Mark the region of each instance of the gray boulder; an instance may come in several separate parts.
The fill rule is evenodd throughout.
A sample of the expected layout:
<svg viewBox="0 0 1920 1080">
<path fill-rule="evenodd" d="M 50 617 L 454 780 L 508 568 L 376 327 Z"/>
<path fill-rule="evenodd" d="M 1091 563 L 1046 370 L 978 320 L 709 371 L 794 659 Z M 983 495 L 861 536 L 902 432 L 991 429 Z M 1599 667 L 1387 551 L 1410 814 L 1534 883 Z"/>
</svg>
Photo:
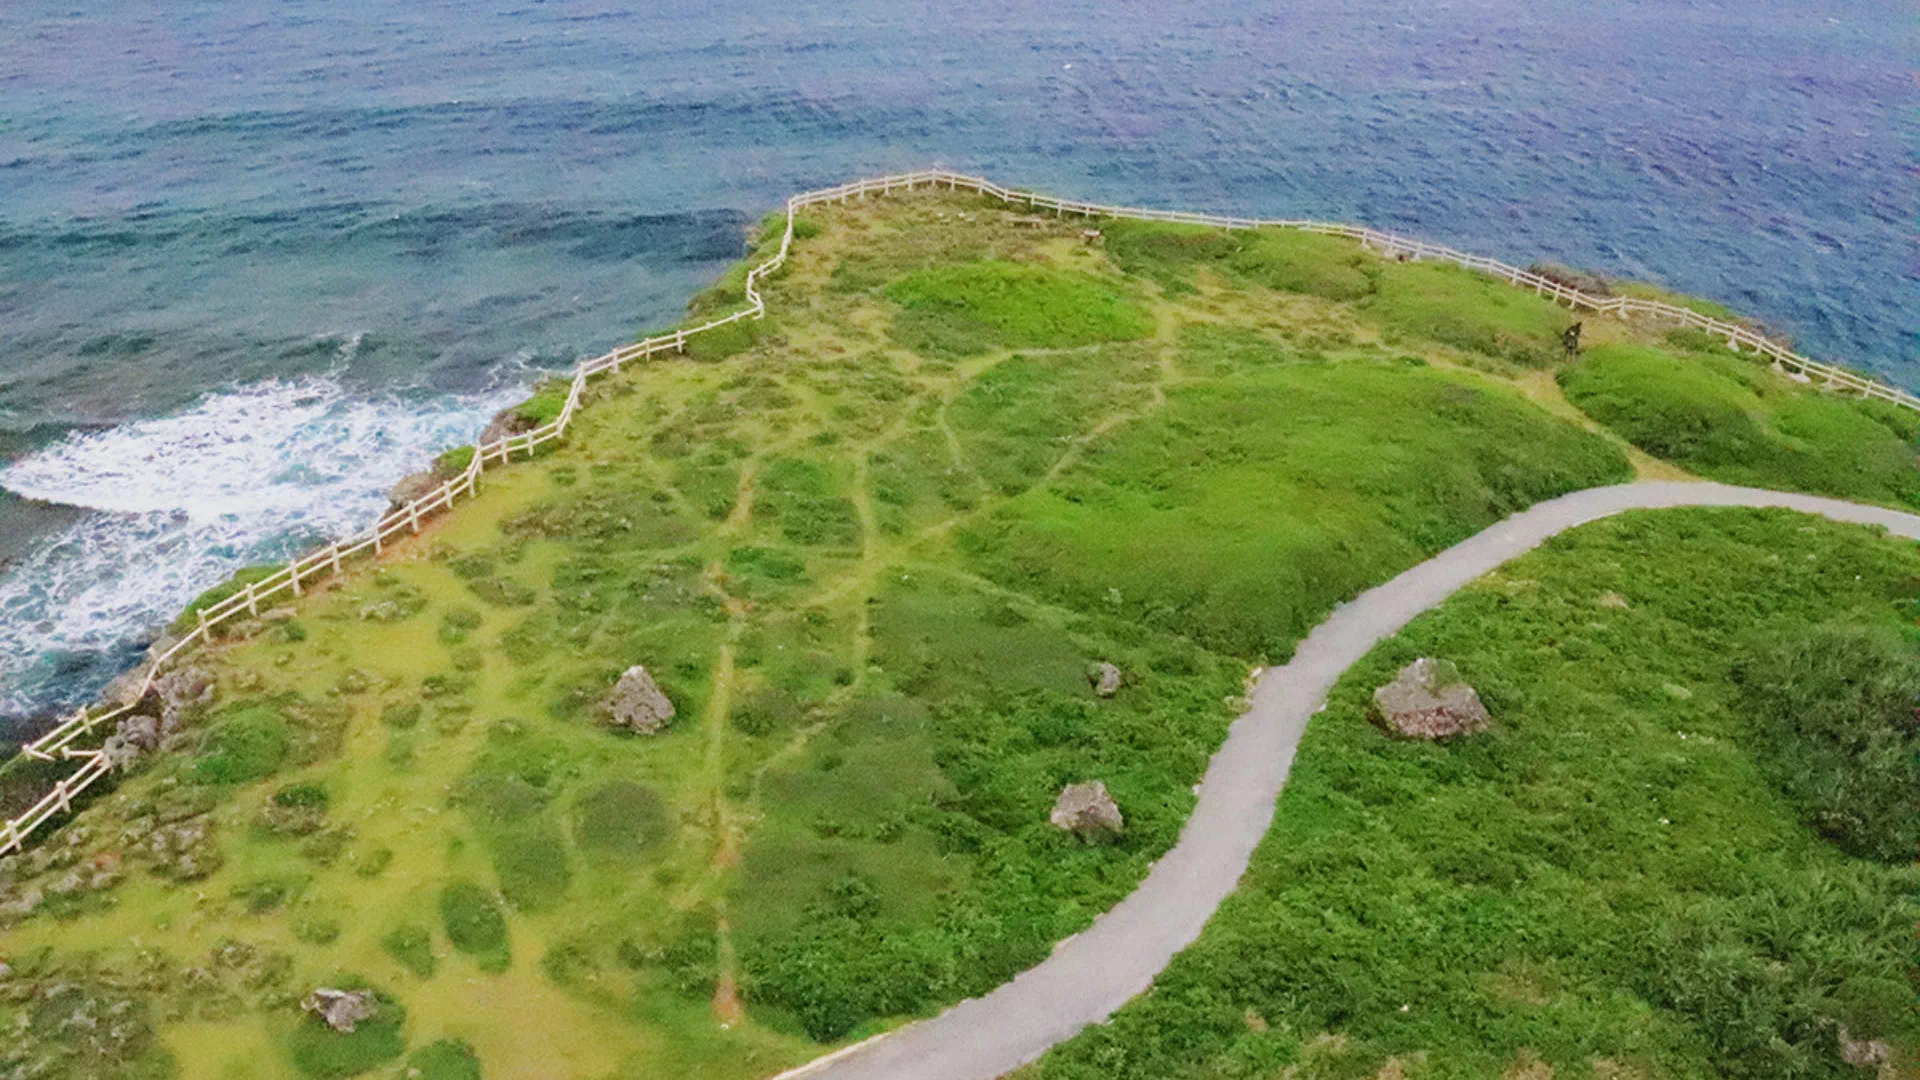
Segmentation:
<svg viewBox="0 0 1920 1080">
<path fill-rule="evenodd" d="M 358 1024 L 373 1017 L 378 1009 L 371 991 L 346 991 L 322 987 L 315 989 L 301 1001 L 301 1008 L 317 1015 L 335 1031 L 345 1034 L 354 1032 Z"/>
<path fill-rule="evenodd" d="M 1421 657 L 1401 670 L 1393 681 L 1377 689 L 1374 694 L 1374 702 L 1381 721 L 1390 733 L 1404 737 L 1431 740 L 1476 733 L 1485 730 L 1492 721 L 1474 688 L 1463 681 L 1456 667 L 1451 662 Z"/>
<path fill-rule="evenodd" d="M 674 704 L 657 685 L 643 665 L 634 665 L 625 671 L 602 702 L 601 707 L 605 722 L 615 728 L 648 735 L 658 733 L 670 723 L 675 714 Z"/>
<path fill-rule="evenodd" d="M 1124 681 L 1123 674 L 1117 666 L 1109 662 L 1100 663 L 1091 677 L 1097 697 L 1106 698 L 1114 696 L 1121 688 Z"/>
<path fill-rule="evenodd" d="M 1067 785 L 1060 794 L 1050 814 L 1050 822 L 1056 827 L 1072 833 L 1087 844 L 1117 839 L 1124 831 L 1124 820 L 1120 810 L 1103 783 L 1097 780 Z"/>
</svg>

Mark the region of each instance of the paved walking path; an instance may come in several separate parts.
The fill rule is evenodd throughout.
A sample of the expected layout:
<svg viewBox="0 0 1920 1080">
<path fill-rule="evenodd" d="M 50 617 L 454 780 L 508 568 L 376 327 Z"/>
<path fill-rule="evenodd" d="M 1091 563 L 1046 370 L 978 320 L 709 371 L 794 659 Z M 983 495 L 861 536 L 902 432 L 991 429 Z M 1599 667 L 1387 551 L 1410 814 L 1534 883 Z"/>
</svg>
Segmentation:
<svg viewBox="0 0 1920 1080">
<path fill-rule="evenodd" d="M 1628 510 L 1688 506 L 1785 507 L 1845 522 L 1884 526 L 1898 536 L 1920 539 L 1920 516 L 1824 498 L 1708 483 L 1651 482 L 1584 490 L 1536 505 L 1435 556 L 1336 610 L 1303 641 L 1289 664 L 1267 670 L 1257 682 L 1248 711 L 1233 723 L 1226 740 L 1210 761 L 1196 806 L 1176 845 L 1161 858 L 1136 890 L 1082 933 L 1059 944 L 1050 958 L 982 997 L 785 1074 L 784 1080 L 994 1080 L 1107 1017 L 1147 987 L 1175 954 L 1196 939 L 1216 908 L 1234 889 L 1268 826 L 1305 726 L 1341 674 L 1380 641 L 1476 578 L 1569 528 Z"/>
</svg>

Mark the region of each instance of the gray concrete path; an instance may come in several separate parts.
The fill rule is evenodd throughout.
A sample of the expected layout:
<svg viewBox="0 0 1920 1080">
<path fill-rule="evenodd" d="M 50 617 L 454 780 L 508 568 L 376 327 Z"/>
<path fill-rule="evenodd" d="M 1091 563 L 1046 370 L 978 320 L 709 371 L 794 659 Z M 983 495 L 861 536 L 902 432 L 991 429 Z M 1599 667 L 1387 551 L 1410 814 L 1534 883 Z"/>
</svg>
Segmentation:
<svg viewBox="0 0 1920 1080">
<path fill-rule="evenodd" d="M 1785 507 L 1845 522 L 1883 526 L 1896 535 L 1920 539 L 1920 516 L 1824 498 L 1708 483 L 1651 482 L 1585 490 L 1536 505 L 1429 559 L 1337 609 L 1304 640 L 1289 663 L 1262 673 L 1249 704 L 1209 763 L 1196 806 L 1175 846 L 1155 864 L 1141 886 L 1082 933 L 1061 943 L 1048 959 L 996 989 L 935 1016 L 788 1072 L 782 1080 L 991 1080 L 1033 1060 L 1089 1025 L 1100 1022 L 1146 988 L 1177 952 L 1195 940 L 1219 904 L 1234 890 L 1269 822 L 1305 726 L 1341 674 L 1380 641 L 1466 584 L 1564 530 L 1627 510 L 1690 506 Z"/>
</svg>

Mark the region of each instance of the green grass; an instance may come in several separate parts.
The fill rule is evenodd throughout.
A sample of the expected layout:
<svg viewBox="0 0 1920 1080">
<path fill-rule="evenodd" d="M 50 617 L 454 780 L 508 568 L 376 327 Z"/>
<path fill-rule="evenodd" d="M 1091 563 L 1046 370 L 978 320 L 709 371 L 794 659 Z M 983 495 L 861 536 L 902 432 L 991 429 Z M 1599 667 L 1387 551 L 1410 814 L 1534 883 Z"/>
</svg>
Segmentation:
<svg viewBox="0 0 1920 1080">
<path fill-rule="evenodd" d="M 408 1080 L 482 1080 L 483 1072 L 472 1048 L 466 1042 L 456 1039 L 444 1039 L 421 1048 L 408 1057 L 405 1075 Z"/>
<path fill-rule="evenodd" d="M 444 931 L 456 950 L 474 957 L 482 971 L 504 972 L 511 964 L 509 932 L 505 918 L 493 895 L 478 885 L 468 881 L 456 881 L 441 889 L 438 905 Z"/>
<path fill-rule="evenodd" d="M 1234 254 L 1244 242 L 1244 234 L 1203 226 L 1118 219 L 1101 224 L 1102 242 L 1110 258 L 1125 272 L 1155 281 L 1171 296 L 1194 292 L 1193 269 L 1195 265 L 1218 262 Z"/>
<path fill-rule="evenodd" d="M 1920 730 L 1915 703 L 1920 700 L 1920 633 L 1898 634 L 1890 627 L 1839 624 L 1801 630 L 1747 651 L 1733 672 L 1744 693 L 1741 704 L 1759 721 L 1758 741 L 1776 782 L 1796 803 L 1808 825 L 1854 854 L 1900 864 L 1920 861 Z"/>
<path fill-rule="evenodd" d="M 1379 261 L 1351 241 L 1291 229 L 1227 230 L 1181 224 L 1118 220 L 1102 225 L 1103 241 L 1108 254 L 1122 270 L 1157 281 L 1169 295 L 1179 296 L 1194 291 L 1193 269 L 1204 265 L 1229 274 L 1238 280 L 1285 292 L 1345 301 L 1357 300 L 1372 294 Z"/>
<path fill-rule="evenodd" d="M 293 747 L 293 733 L 285 718 L 279 711 L 268 705 L 252 705 L 225 713 L 208 729 L 201 755 L 194 765 L 194 777 L 202 782 L 216 784 L 239 784 L 272 775 L 286 761 Z"/>
<path fill-rule="evenodd" d="M 247 586 L 264 580 L 286 568 L 278 564 L 244 567 L 236 571 L 225 581 L 203 592 L 187 605 L 169 626 L 170 631 L 176 634 L 186 634 L 197 625 L 197 612 L 210 608 L 236 594 L 243 592 Z"/>
<path fill-rule="evenodd" d="M 1279 658 L 1336 603 L 1533 502 L 1572 490 L 1627 478 L 1621 453 L 1597 438 L 1550 418 L 1508 390 L 1430 369 L 1356 364 L 1284 367 L 1173 392 L 1164 411 L 1122 430 L 1091 449 L 1084 466 L 1058 488 L 1026 494 L 964 535 L 997 580 L 1087 609 L 1124 613 L 1239 656 Z"/>
<path fill-rule="evenodd" d="M 472 444 L 452 448 L 439 454 L 435 459 L 435 471 L 443 477 L 452 477 L 462 475 L 470 466 L 477 449 Z"/>
<path fill-rule="evenodd" d="M 640 783 L 617 779 L 585 794 L 575 807 L 575 836 L 582 849 L 613 856 L 634 856 L 655 848 L 671 836 L 672 827 L 667 808 L 657 792 Z"/>
<path fill-rule="evenodd" d="M 1274 229 L 1245 233 L 1246 242 L 1226 260 L 1226 265 L 1243 278 L 1276 290 L 1346 301 L 1361 299 L 1373 293 L 1381 264 L 1352 241 L 1294 230 Z"/>
<path fill-rule="evenodd" d="M 398 926 L 383 935 L 380 943 L 383 950 L 396 961 L 419 978 L 431 979 L 437 970 L 437 960 L 433 950 L 431 932 L 417 924 L 407 923 Z"/>
<path fill-rule="evenodd" d="M 1364 310 L 1393 330 L 1526 367 L 1547 367 L 1563 357 L 1559 337 L 1578 317 L 1545 298 L 1512 287 L 1496 279 L 1446 262 L 1381 263 L 1375 293 L 1364 303 Z"/>
<path fill-rule="evenodd" d="M 1622 344 L 1593 349 L 1559 375 L 1569 400 L 1638 447 L 1710 477 L 1733 483 L 1797 490 L 1872 502 L 1920 505 L 1919 415 L 1895 407 L 1838 397 L 1792 384 L 1759 365 L 1724 354 L 1678 354 L 1654 347 Z"/>
<path fill-rule="evenodd" d="M 571 391 L 571 379 L 551 378 L 538 383 L 532 396 L 514 407 L 514 416 L 523 427 L 529 430 L 543 426 L 556 420 L 564 410 L 567 399 Z"/>
<path fill-rule="evenodd" d="M 935 344 L 934 352 L 963 355 L 998 347 L 1065 348 L 1146 337 L 1152 327 L 1147 315 L 1114 283 L 1085 273 L 995 261 L 941 267 L 908 275 L 884 291 L 910 315 L 909 329 L 900 332 L 909 346 L 922 346 L 942 340 L 955 343 L 944 349 Z"/>
<path fill-rule="evenodd" d="M 1783 512 L 1687 510 L 1635 514 L 1582 528 L 1469 587 L 1376 649 L 1345 676 L 1310 724 L 1270 832 L 1241 887 L 1143 999 L 1049 1055 L 1030 1075 L 1047 1080 L 1208 1080 L 1254 1076 L 1367 1077 L 1397 1059 L 1421 1077 L 1511 1076 L 1535 1056 L 1558 1076 L 1844 1077 L 1862 1075 L 1838 1059 L 1836 1029 L 1920 1047 L 1920 1014 L 1913 1013 L 1912 927 L 1920 912 L 1920 873 L 1850 858 L 1804 828 L 1760 761 L 1772 724 L 1745 705 L 1730 676 L 1744 648 L 1783 635 L 1795 641 L 1829 619 L 1911 625 L 1920 564 L 1915 546 Z M 1417 655 L 1450 657 L 1482 694 L 1495 718 L 1490 734 L 1440 745 L 1393 740 L 1367 719 L 1371 690 Z"/>
</svg>

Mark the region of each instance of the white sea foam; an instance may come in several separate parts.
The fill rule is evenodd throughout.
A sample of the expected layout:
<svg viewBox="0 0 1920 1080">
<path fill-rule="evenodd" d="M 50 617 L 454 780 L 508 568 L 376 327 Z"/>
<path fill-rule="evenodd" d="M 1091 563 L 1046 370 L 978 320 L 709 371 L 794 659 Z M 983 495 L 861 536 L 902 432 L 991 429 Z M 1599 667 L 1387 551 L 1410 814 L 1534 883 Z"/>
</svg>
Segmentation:
<svg viewBox="0 0 1920 1080">
<path fill-rule="evenodd" d="M 99 511 L 43 542 L 0 575 L 0 713 L 14 714 L 85 698 L 95 690 L 101 674 L 59 675 L 75 656 L 129 648 L 161 626 L 191 598 L 243 565 L 281 559 L 323 540 L 361 530 L 385 509 L 387 488 L 440 449 L 472 440 L 491 414 L 521 393 L 510 389 L 463 398 L 356 397 L 330 377 L 262 382 L 210 395 L 186 412 L 71 437 L 0 469 L 0 486 L 23 497 Z"/>
</svg>

